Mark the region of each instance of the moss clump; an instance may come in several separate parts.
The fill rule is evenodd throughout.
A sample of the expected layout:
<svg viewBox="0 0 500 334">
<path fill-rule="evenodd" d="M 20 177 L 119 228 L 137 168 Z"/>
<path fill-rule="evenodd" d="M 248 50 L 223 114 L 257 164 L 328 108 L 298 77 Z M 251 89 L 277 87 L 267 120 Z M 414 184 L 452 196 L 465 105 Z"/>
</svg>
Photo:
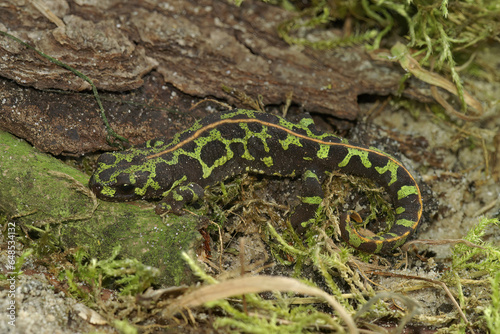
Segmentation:
<svg viewBox="0 0 500 334">
<path fill-rule="evenodd" d="M 447 1 L 435 2 L 424 0 L 404 1 L 372 1 L 368 0 L 356 1 L 337 0 L 331 1 L 313 0 L 307 8 L 293 8 L 300 14 L 295 17 L 282 23 L 279 28 L 279 33 L 287 43 L 305 45 L 320 49 L 327 49 L 355 44 L 364 44 L 371 49 L 377 49 L 384 45 L 389 48 L 395 42 L 387 42 L 389 36 L 400 36 L 407 40 L 407 47 L 417 51 L 413 56 L 418 58 L 420 65 L 433 68 L 451 76 L 458 90 L 463 110 L 466 110 L 462 85 L 456 64 L 466 67 L 470 65 L 475 53 L 490 40 L 498 38 L 500 31 L 500 8 L 497 1 Z M 340 23 L 344 25 L 342 36 L 327 33 L 331 27 Z M 286 2 L 286 8 L 290 8 L 290 4 Z"/>
</svg>

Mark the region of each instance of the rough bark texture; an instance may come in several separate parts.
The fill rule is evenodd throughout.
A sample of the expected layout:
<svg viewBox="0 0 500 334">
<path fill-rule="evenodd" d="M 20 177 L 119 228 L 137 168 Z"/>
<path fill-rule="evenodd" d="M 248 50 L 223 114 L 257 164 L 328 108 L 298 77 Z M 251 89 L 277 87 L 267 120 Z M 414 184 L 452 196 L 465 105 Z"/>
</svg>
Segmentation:
<svg viewBox="0 0 500 334">
<path fill-rule="evenodd" d="M 167 2 L 141 1 L 127 2 L 108 0 L 75 1 L 45 0 L 47 10 L 36 8 L 31 1 L 18 0 L 0 6 L 0 29 L 15 35 L 43 52 L 64 62 L 90 77 L 100 90 L 126 93 L 103 94 L 111 100 L 105 106 L 113 128 L 136 144 L 150 138 L 163 135 L 170 136 L 197 117 L 204 116 L 204 111 L 194 112 L 180 124 L 175 110 L 187 111 L 192 103 L 211 96 L 239 107 L 237 100 L 223 91 L 222 85 L 234 88 L 252 97 L 262 96 L 265 104 L 282 105 L 288 94 L 293 93 L 293 104 L 308 111 L 331 115 L 341 119 L 354 120 L 358 113 L 357 99 L 362 94 L 387 95 L 397 90 L 402 71 L 390 62 L 375 61 L 360 47 L 323 52 L 287 45 L 277 34 L 277 25 L 294 14 L 258 1 L 247 1 L 239 8 L 227 2 L 213 0 L 193 1 L 180 0 Z M 1 80 L 0 127 L 31 142 L 39 149 L 54 154 L 77 155 L 93 151 L 111 149 L 106 142 L 106 133 L 92 96 L 85 94 L 40 91 L 36 89 L 89 90 L 89 84 L 67 70 L 53 64 L 33 51 L 5 37 L 0 37 L 0 76 L 11 80 Z M 25 89 L 15 84 L 37 88 Z"/>
</svg>

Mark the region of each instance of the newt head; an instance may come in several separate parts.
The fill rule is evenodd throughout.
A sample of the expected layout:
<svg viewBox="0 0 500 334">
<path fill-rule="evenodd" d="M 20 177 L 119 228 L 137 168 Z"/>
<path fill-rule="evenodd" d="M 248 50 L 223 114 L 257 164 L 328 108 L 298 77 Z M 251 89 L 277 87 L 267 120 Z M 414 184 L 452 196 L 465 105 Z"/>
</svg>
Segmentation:
<svg viewBox="0 0 500 334">
<path fill-rule="evenodd" d="M 119 152 L 110 152 L 102 154 L 97 161 L 97 167 L 89 181 L 89 187 L 96 195 L 100 199 L 108 201 L 131 201 L 141 199 L 149 199 L 161 197 L 162 192 L 159 185 L 155 180 L 156 172 L 156 166 L 154 161 L 146 159 L 144 152 L 136 149 Z"/>
</svg>

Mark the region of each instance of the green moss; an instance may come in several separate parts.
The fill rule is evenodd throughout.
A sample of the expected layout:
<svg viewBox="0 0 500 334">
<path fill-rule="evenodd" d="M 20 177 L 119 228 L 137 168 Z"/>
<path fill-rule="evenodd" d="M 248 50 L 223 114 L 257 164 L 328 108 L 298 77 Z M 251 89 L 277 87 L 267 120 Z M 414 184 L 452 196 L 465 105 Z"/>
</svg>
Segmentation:
<svg viewBox="0 0 500 334">
<path fill-rule="evenodd" d="M 111 256 L 107 258 L 99 260 L 95 258 L 89 259 L 88 253 L 82 248 L 77 251 L 74 256 L 74 260 L 75 270 L 65 270 L 65 275 L 60 275 L 66 277 L 71 292 L 85 299 L 91 297 L 99 296 L 105 285 L 110 286 L 111 282 L 114 287 L 119 290 L 122 295 L 132 295 L 144 292 L 155 280 L 159 276 L 160 272 L 157 268 L 145 265 L 140 262 L 136 259 L 119 259 L 118 256 L 122 247 L 118 246 L 113 249 Z M 80 283 L 85 283 L 93 289 L 92 294 L 82 291 Z"/>
<path fill-rule="evenodd" d="M 494 277 L 490 277 L 491 287 L 492 292 L 491 297 L 491 304 L 484 311 L 484 318 L 486 322 L 487 326 L 491 333 L 500 333 L 500 272 L 497 272 Z"/>
<path fill-rule="evenodd" d="M 452 261 L 453 267 L 453 271 L 449 273 L 448 278 L 449 284 L 454 285 L 458 291 L 459 300 L 461 307 L 467 310 L 475 310 L 483 313 L 482 321 L 478 322 L 478 326 L 484 327 L 488 327 L 490 333 L 497 333 L 500 329 L 500 247 L 496 246 L 491 243 L 483 241 L 482 238 L 486 233 L 487 229 L 500 227 L 500 221 L 497 219 L 490 219 L 482 217 L 473 229 L 469 231 L 464 239 L 478 246 L 479 247 L 475 247 L 471 244 L 459 244 L 454 247 Z M 475 285 L 469 284 L 468 288 L 467 299 L 464 295 L 462 284 L 462 278 L 469 277 L 477 283 Z M 483 296 L 481 306 L 478 308 L 476 296 Z M 490 288 L 490 295 L 486 294 Z M 484 299 L 490 304 L 485 304 Z"/>
<path fill-rule="evenodd" d="M 485 234 L 487 228 L 495 226 L 500 227 L 500 221 L 497 219 L 488 219 L 484 217 L 479 220 L 479 222 L 467 234 L 464 239 L 480 246 L 481 247 L 471 247 L 465 244 L 460 244 L 455 246 L 453 252 L 453 268 L 458 271 L 465 270 L 471 270 L 488 273 L 488 276 L 493 277 L 500 271 L 500 248 L 488 242 L 484 242 L 482 238 Z"/>
<path fill-rule="evenodd" d="M 209 308 L 218 308 L 223 310 L 224 314 L 214 318 L 214 328 L 228 327 L 239 332 L 258 333 L 303 333 L 310 329 L 320 325 L 325 325 L 332 326 L 338 330 L 343 330 L 339 318 L 333 317 L 329 314 L 322 311 L 312 305 L 307 305 L 293 304 L 298 298 L 286 293 L 274 292 L 272 301 L 262 297 L 258 294 L 252 293 L 245 294 L 245 299 L 246 311 L 242 311 L 239 305 L 234 303 L 239 300 L 241 303 L 241 298 L 237 297 L 232 298 L 232 303 L 224 299 L 212 300 L 204 304 Z M 205 273 L 203 269 L 191 257 L 186 254 L 185 259 L 195 274 L 208 284 L 218 284 L 217 280 Z M 310 282 L 301 282 L 311 286 L 315 286 Z M 348 306 L 348 303 L 339 299 L 337 300 Z"/>
<path fill-rule="evenodd" d="M 40 257 L 85 245 L 89 257 L 101 260 L 112 256 L 116 246 L 127 246 L 122 248 L 122 257 L 136 260 L 144 264 L 158 268 L 161 272 L 157 282 L 171 285 L 189 283 L 192 277 L 186 274 L 186 267 L 180 256 L 181 251 L 196 248 L 202 240 L 198 230 L 199 219 L 195 216 L 189 215 L 180 217 L 171 215 L 163 217 L 156 215 L 149 204 L 145 207 L 126 203 L 115 203 L 96 201 L 87 186 L 88 176 L 50 156 L 38 151 L 25 142 L 6 133 L 0 132 L 0 195 L 0 206 L 5 215 L 16 222 L 16 240 L 35 250 L 35 256 Z"/>
<path fill-rule="evenodd" d="M 469 61 L 477 51 L 486 46 L 489 40 L 498 38 L 500 30 L 500 8 L 497 0 L 481 1 L 450 1 L 431 2 L 424 0 L 405 1 L 405 2 L 391 0 L 375 1 L 366 0 L 358 1 L 336 1 L 314 0 L 304 9 L 295 8 L 297 16 L 280 24 L 278 31 L 281 37 L 290 44 L 299 44 L 321 49 L 329 49 L 356 44 L 363 44 L 370 49 L 377 49 L 387 42 L 384 37 L 388 37 L 390 32 L 397 34 L 408 41 L 406 46 L 417 52 L 424 55 L 418 59 L 422 66 L 431 67 L 431 61 L 436 71 L 449 74 L 456 85 L 463 110 L 467 108 L 464 98 L 464 92 L 460 77 L 456 68 L 458 59 L 467 64 L 475 74 L 480 73 L 474 63 Z M 329 30 L 332 23 L 345 21 L 349 17 L 352 23 L 351 34 L 334 37 L 323 38 L 325 32 Z"/>
</svg>

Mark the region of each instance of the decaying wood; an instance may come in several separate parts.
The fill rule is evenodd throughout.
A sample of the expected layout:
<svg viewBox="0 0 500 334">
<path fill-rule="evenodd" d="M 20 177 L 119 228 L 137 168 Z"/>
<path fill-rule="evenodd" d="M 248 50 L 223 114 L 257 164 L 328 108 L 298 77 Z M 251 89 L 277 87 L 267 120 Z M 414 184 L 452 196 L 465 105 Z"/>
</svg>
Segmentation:
<svg viewBox="0 0 500 334">
<path fill-rule="evenodd" d="M 397 90 L 402 70 L 390 62 L 375 61 L 360 47 L 323 52 L 287 45 L 277 34 L 277 25 L 294 14 L 258 1 L 245 1 L 241 8 L 224 1 L 210 0 L 196 1 L 192 0 L 124 2 L 112 0 L 77 1 L 51 0 L 33 2 L 18 0 L 0 6 L 0 29 L 7 31 L 37 48 L 77 69 L 92 79 L 100 90 L 126 93 L 106 95 L 112 101 L 105 104 L 113 128 L 135 144 L 160 135 L 170 136 L 197 117 L 203 116 L 203 110 L 192 114 L 180 123 L 171 109 L 187 112 L 191 104 L 209 96 L 242 107 L 237 100 L 223 91 L 222 85 L 232 87 L 253 97 L 262 96 L 264 104 L 281 105 L 291 92 L 293 104 L 311 112 L 328 114 L 341 119 L 354 120 L 358 113 L 357 99 L 362 94 L 387 95 Z M 47 92 L 38 89 L 89 90 L 88 84 L 68 71 L 55 65 L 14 41 L 1 37 L 0 42 L 0 74 L 3 78 L 0 93 L 4 97 L 0 106 L 0 127 L 31 142 L 39 149 L 55 154 L 77 155 L 92 151 L 110 149 L 105 139 L 106 133 L 92 97 L 86 94 Z M 17 84 L 36 88 L 26 90 Z"/>
</svg>

